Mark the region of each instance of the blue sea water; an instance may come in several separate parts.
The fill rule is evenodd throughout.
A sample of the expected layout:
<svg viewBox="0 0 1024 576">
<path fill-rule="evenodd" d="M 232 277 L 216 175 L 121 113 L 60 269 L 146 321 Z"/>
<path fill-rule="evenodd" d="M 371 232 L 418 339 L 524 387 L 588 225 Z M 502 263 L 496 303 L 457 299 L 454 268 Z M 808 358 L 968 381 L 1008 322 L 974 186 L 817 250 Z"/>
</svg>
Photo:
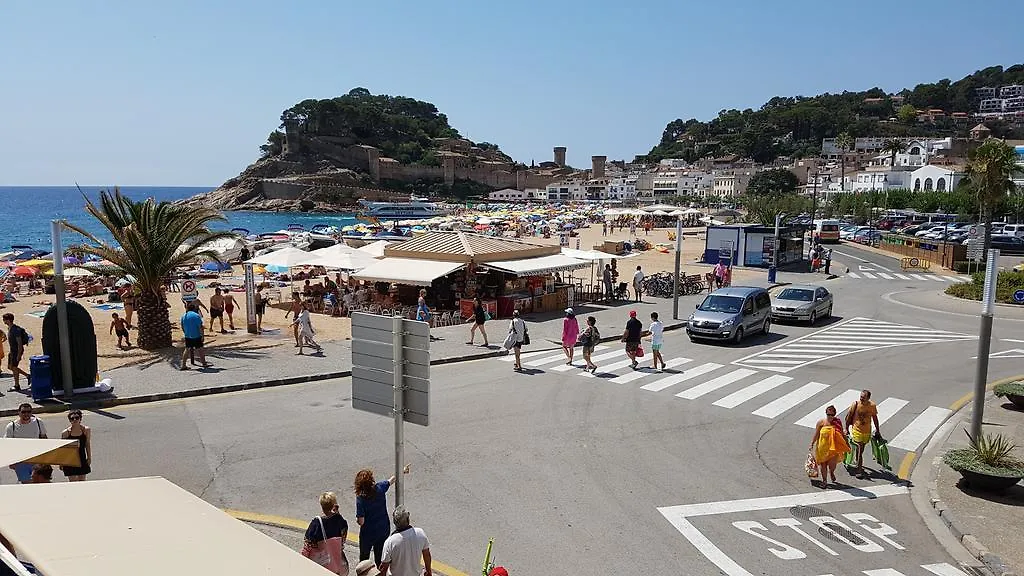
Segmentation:
<svg viewBox="0 0 1024 576">
<path fill-rule="evenodd" d="M 82 187 L 81 191 L 74 186 L 66 187 L 0 187 L 0 253 L 12 245 L 29 245 L 38 249 L 49 250 L 51 246 L 50 222 L 54 219 L 64 219 L 93 233 L 106 240 L 110 240 L 109 234 L 85 211 L 83 193 L 96 202 L 100 191 L 113 187 Z M 227 222 L 214 225 L 218 229 L 244 228 L 256 234 L 284 229 L 291 224 L 300 224 L 307 229 L 317 224 L 326 224 L 340 227 L 355 223 L 356 219 L 353 215 L 333 214 L 226 211 Z M 133 199 L 140 200 L 152 197 L 159 201 L 172 201 L 187 198 L 213 189 L 201 187 L 120 187 L 121 193 Z M 67 246 L 80 240 L 81 235 L 65 231 L 62 243 Z"/>
</svg>

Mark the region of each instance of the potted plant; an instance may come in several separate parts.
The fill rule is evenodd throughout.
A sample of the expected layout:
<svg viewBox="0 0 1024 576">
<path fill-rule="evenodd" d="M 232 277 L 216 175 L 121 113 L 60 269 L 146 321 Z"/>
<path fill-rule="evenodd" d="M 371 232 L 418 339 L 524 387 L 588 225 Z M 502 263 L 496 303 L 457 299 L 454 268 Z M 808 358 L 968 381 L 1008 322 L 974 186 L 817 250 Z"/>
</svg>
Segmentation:
<svg viewBox="0 0 1024 576">
<path fill-rule="evenodd" d="M 1024 381 L 1020 380 L 1001 384 L 996 386 L 993 390 L 997 397 L 1005 397 L 1019 409 L 1024 409 Z"/>
<path fill-rule="evenodd" d="M 944 463 L 961 474 L 965 486 L 982 491 L 999 491 L 1004 490 L 1018 483 L 1024 476 L 1024 463 L 1010 454 L 1017 446 L 999 434 L 993 435 L 982 434 L 981 438 L 975 438 L 967 433 L 971 445 L 967 448 L 953 449 L 946 452 L 943 458 Z"/>
</svg>

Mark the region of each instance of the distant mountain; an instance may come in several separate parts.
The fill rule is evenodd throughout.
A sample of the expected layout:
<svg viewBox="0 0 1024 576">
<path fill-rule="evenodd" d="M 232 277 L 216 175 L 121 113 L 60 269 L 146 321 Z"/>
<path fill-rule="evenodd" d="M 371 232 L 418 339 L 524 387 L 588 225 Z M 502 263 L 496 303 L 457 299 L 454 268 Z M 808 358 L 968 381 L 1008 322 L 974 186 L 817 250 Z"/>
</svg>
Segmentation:
<svg viewBox="0 0 1024 576">
<path fill-rule="evenodd" d="M 918 85 L 891 96 L 878 87 L 865 91 L 824 94 L 812 97 L 774 97 L 758 110 L 722 110 L 716 118 L 707 122 L 677 119 L 668 123 L 659 142 L 648 154 L 637 156 L 637 161 L 653 163 L 665 158 L 684 158 L 690 162 L 710 155 L 737 154 L 765 164 L 780 156 L 804 157 L 818 155 L 822 140 L 846 131 L 852 136 L 944 136 L 966 133 L 974 122 L 961 120 L 959 124 L 949 116 L 954 112 L 972 113 L 977 111 L 980 99 L 974 89 L 1024 83 L 1024 64 L 1017 64 L 1005 69 L 1000 66 L 985 68 L 955 82 L 945 79 L 935 83 Z M 986 121 L 993 134 L 1003 137 L 1021 137 L 1002 123 Z M 919 122 L 917 110 L 942 109 L 944 116 Z"/>
</svg>

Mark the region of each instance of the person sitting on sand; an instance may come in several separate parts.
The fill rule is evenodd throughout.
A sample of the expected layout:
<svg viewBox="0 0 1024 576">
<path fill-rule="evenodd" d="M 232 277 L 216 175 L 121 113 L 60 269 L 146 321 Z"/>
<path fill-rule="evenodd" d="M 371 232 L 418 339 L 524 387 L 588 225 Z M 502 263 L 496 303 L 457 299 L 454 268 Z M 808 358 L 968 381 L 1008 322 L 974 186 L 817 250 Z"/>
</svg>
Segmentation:
<svg viewBox="0 0 1024 576">
<path fill-rule="evenodd" d="M 119 317 L 118 313 L 114 312 L 112 315 L 112 320 L 109 333 L 116 333 L 118 339 L 117 348 L 131 348 L 131 343 L 129 337 L 129 333 L 126 321 Z M 123 339 L 126 345 L 126 346 L 121 345 Z"/>
</svg>

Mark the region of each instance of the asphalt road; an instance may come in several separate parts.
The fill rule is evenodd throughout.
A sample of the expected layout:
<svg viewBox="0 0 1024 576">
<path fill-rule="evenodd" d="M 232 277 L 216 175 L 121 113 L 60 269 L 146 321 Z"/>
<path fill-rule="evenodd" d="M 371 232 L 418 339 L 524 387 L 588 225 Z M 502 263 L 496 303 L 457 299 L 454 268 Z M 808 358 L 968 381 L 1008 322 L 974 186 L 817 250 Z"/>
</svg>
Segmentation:
<svg viewBox="0 0 1024 576">
<path fill-rule="evenodd" d="M 966 315 L 929 312 L 884 296 L 895 293 L 908 300 L 938 293 L 945 284 L 932 280 L 872 281 L 844 276 L 824 283 L 836 295 L 835 318 L 815 326 L 774 326 L 769 336 L 752 336 L 739 347 L 691 343 L 680 331 L 666 334 L 665 354 L 672 368 L 667 373 L 629 370 L 616 344 L 595 353 L 600 368 L 593 378 L 563 363 L 552 350 L 525 358 L 527 373 L 516 374 L 504 358 L 433 367 L 431 427 L 406 426 L 407 460 L 414 469 L 406 481 L 406 500 L 414 523 L 428 531 L 435 558 L 469 573 L 478 571 L 489 536 L 494 537 L 497 559 L 515 574 L 603 573 L 744 574 L 867 574 L 876 576 L 954 574 L 959 559 L 950 557 L 914 512 L 905 487 L 884 470 L 863 481 L 837 471 L 847 490 L 821 490 L 810 485 L 802 467 L 815 421 L 829 402 L 843 409 L 861 388 L 871 389 L 885 416 L 882 431 L 891 443 L 895 472 L 907 455 L 920 450 L 953 404 L 972 388 L 977 320 Z M 350 381 L 341 380 L 125 408 L 85 416 L 94 431 L 94 478 L 161 474 L 218 506 L 297 518 L 312 517 L 320 490 L 333 489 L 341 495 L 343 515 L 353 522 L 351 482 L 357 469 L 370 466 L 383 478 L 393 468 L 391 421 L 350 408 Z M 997 320 L 993 350 L 1024 345 L 1011 342 L 1024 323 Z M 1014 373 L 1014 363 L 992 360 L 991 379 Z M 824 276 L 792 273 L 780 279 L 800 282 Z M 56 430 L 63 421 L 57 415 L 46 420 Z M 689 297 L 681 309 L 691 309 L 698 297 Z M 891 263 L 864 256 L 878 267 Z M 774 364 L 765 360 L 799 361 L 795 364 Z"/>
</svg>

